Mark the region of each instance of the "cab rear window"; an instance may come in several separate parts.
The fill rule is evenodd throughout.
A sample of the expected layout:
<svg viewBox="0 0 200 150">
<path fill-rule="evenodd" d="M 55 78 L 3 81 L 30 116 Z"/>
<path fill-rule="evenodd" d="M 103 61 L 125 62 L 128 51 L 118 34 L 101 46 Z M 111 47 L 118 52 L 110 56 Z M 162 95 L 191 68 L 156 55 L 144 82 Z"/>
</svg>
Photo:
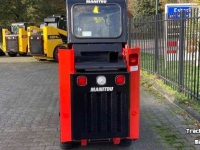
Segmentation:
<svg viewBox="0 0 200 150">
<path fill-rule="evenodd" d="M 77 4 L 79 5 L 75 5 L 72 7 L 73 13 L 73 24 L 72 28 L 73 32 L 76 37 L 85 38 L 116 38 L 120 36 L 122 31 L 121 14 L 121 9 L 119 5 L 115 4 L 101 4 L 97 5 L 87 4 Z"/>
</svg>

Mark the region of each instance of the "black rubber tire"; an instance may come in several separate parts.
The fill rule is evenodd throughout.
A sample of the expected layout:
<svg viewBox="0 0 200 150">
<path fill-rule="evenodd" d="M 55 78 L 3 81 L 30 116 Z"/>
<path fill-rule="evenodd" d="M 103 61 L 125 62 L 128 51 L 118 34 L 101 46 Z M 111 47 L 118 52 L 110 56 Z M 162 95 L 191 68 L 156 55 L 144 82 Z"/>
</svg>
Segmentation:
<svg viewBox="0 0 200 150">
<path fill-rule="evenodd" d="M 53 53 L 53 57 L 54 61 L 58 63 L 59 62 L 58 57 L 58 51 L 59 47 L 56 47 Z"/>
<path fill-rule="evenodd" d="M 46 59 L 44 59 L 34 58 L 37 59 L 39 61 L 46 61 Z"/>
<path fill-rule="evenodd" d="M 120 143 L 121 146 L 130 146 L 132 144 L 133 140 L 129 139 L 122 139 Z"/>
<path fill-rule="evenodd" d="M 5 56 L 5 54 L 1 48 L 0 51 L 0 56 Z"/>
<path fill-rule="evenodd" d="M 16 57 L 17 55 L 17 53 L 10 53 L 10 52 L 7 54 L 11 57 Z"/>
<path fill-rule="evenodd" d="M 74 142 L 67 142 L 63 143 L 60 143 L 60 147 L 64 150 L 67 150 L 75 148 L 74 147 Z"/>
<path fill-rule="evenodd" d="M 20 53 L 22 54 L 18 54 L 21 56 L 27 56 L 27 53 Z"/>
<path fill-rule="evenodd" d="M 53 54 L 53 58 L 55 62 L 59 63 L 58 54 L 58 49 L 61 48 L 67 48 L 64 46 L 57 46 L 54 50 Z"/>
<path fill-rule="evenodd" d="M 46 61 L 46 59 L 37 59 L 40 61 Z"/>
</svg>

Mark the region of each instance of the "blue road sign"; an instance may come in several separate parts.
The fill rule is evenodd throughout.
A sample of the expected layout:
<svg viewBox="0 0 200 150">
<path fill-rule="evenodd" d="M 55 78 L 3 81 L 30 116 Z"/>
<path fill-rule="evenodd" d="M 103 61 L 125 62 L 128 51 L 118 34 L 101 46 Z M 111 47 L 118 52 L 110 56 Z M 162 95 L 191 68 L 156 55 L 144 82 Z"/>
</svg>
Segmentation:
<svg viewBox="0 0 200 150">
<path fill-rule="evenodd" d="M 179 5 L 180 6 L 167 6 L 168 19 L 179 19 L 180 17 L 180 13 L 183 9 L 186 13 L 186 18 L 190 17 L 189 16 L 190 11 L 191 13 L 191 8 L 194 6 L 188 6 L 190 5 L 186 6 L 188 5 L 183 6 Z"/>
</svg>

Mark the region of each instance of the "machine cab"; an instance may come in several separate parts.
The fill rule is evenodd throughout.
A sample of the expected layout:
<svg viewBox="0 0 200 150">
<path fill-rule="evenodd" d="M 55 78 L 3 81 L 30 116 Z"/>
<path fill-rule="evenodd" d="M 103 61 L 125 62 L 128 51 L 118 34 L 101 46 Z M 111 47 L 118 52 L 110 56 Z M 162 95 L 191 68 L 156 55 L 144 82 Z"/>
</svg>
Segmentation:
<svg viewBox="0 0 200 150">
<path fill-rule="evenodd" d="M 126 31 L 126 22 L 127 24 L 126 15 L 127 11 L 126 10 L 126 1 L 124 0 L 97 0 L 99 1 L 93 0 L 67 0 L 67 15 L 69 22 L 67 23 L 68 39 L 69 44 L 72 43 L 125 43 L 127 40 Z"/>
<path fill-rule="evenodd" d="M 54 26 L 52 27 L 58 28 L 64 30 L 66 30 L 66 23 L 67 25 L 66 20 L 66 16 L 64 15 L 52 15 L 52 16 L 45 18 L 44 19 L 43 25 L 42 27 L 43 29 L 43 26 Z"/>
<path fill-rule="evenodd" d="M 46 23 L 42 22 L 40 25 L 40 29 L 44 29 L 42 28 L 46 26 Z"/>
<path fill-rule="evenodd" d="M 27 30 L 27 27 L 32 26 L 35 24 L 31 22 L 21 22 L 19 23 L 12 23 L 11 26 L 11 33 L 16 34 L 18 34 L 19 30 L 18 29 L 20 28 L 24 28 L 22 29 Z"/>
<path fill-rule="evenodd" d="M 68 40 L 68 48 L 74 48 L 75 56 L 75 66 L 76 70 L 87 71 L 94 71 L 117 70 L 126 69 L 126 65 L 122 57 L 122 49 L 124 48 L 127 41 L 127 21 L 126 17 L 127 13 L 126 6 L 126 0 L 67 0 L 67 16 L 68 24 L 67 22 Z M 92 63 L 94 65 L 89 65 Z"/>
</svg>

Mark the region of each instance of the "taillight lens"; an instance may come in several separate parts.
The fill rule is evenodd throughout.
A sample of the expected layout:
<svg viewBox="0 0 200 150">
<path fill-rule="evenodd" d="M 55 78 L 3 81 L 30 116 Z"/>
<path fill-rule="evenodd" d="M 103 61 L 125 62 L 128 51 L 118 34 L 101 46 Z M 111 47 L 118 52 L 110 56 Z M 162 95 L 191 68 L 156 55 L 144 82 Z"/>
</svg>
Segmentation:
<svg viewBox="0 0 200 150">
<path fill-rule="evenodd" d="M 77 84 L 80 86 L 85 86 L 87 83 L 87 77 L 83 76 L 79 76 L 77 79 Z"/>
<path fill-rule="evenodd" d="M 123 85 L 125 82 L 125 76 L 123 75 L 118 75 L 117 77 L 116 75 L 115 81 L 117 85 Z"/>
<path fill-rule="evenodd" d="M 134 66 L 138 65 L 138 54 L 130 54 L 129 57 L 129 66 Z"/>
</svg>

